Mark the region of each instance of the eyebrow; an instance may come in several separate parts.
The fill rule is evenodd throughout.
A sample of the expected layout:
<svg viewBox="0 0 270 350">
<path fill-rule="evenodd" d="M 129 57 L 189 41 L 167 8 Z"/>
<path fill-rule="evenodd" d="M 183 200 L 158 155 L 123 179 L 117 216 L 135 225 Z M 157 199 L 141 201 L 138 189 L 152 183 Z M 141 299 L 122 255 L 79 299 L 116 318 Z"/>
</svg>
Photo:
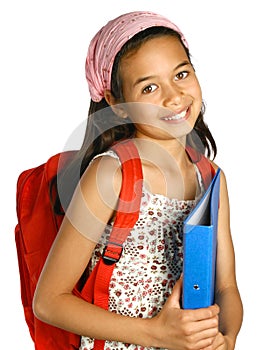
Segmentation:
<svg viewBox="0 0 270 350">
<path fill-rule="evenodd" d="M 153 79 L 155 76 L 151 75 L 153 76 L 147 76 L 139 78 L 135 81 L 134 86 L 135 86 L 145 81 Z M 188 61 L 183 61 L 174 68 L 174 71 L 177 70 L 182 67 L 187 65 L 191 65 L 192 64 Z"/>
</svg>

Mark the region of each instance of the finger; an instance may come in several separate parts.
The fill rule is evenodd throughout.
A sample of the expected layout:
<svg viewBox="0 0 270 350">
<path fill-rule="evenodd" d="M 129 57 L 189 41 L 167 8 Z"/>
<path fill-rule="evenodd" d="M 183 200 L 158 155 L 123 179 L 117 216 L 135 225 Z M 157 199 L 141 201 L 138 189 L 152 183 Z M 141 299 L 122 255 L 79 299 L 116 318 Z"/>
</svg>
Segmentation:
<svg viewBox="0 0 270 350">
<path fill-rule="evenodd" d="M 214 349 L 219 350 L 226 349 L 224 348 L 225 344 L 225 341 L 223 336 L 221 336 L 218 334 L 213 340 L 212 344 L 210 344 L 206 347 L 202 349 L 205 350 L 212 350 Z M 227 347 L 225 348 L 227 349 Z"/>
<path fill-rule="evenodd" d="M 209 346 L 204 349 L 207 350 L 212 350 L 213 348 L 219 350 L 224 349 L 225 341 L 225 340 L 222 334 L 219 332 L 215 338 L 214 337 L 213 343 Z"/>
<path fill-rule="evenodd" d="M 212 338 L 207 338 L 203 339 L 198 342 L 197 342 L 195 346 L 193 346 L 194 349 L 207 350 L 211 350 L 216 349 L 213 345 L 215 339 L 214 337 Z"/>
<path fill-rule="evenodd" d="M 190 338 L 190 343 L 194 348 L 202 350 L 214 350 L 212 349 L 218 350 L 222 350 L 224 345 L 224 340 L 221 339 L 219 335 L 220 333 L 216 330 L 212 329 L 212 330 L 205 331 L 195 335 L 197 336 L 191 337 Z"/>
<path fill-rule="evenodd" d="M 195 349 L 205 350 L 209 350 L 218 349 L 215 347 L 213 347 L 216 337 L 216 332 L 211 331 L 213 332 L 207 331 L 209 332 L 202 332 L 202 333 L 187 337 L 186 340 L 186 348 Z"/>
<path fill-rule="evenodd" d="M 210 307 L 193 310 L 194 312 L 194 320 L 198 321 L 205 320 L 217 317 L 219 313 L 220 309 L 219 309 L 218 305 L 215 304 L 211 306 Z"/>
<path fill-rule="evenodd" d="M 218 321 L 217 317 L 211 319 L 200 321 L 188 323 L 186 327 L 184 327 L 184 334 L 191 340 L 195 342 L 197 342 L 204 339 L 209 338 L 215 337 L 218 333 Z"/>
<path fill-rule="evenodd" d="M 177 281 L 174 286 L 171 294 L 169 298 L 168 299 L 166 304 L 172 307 L 180 308 L 180 301 L 182 286 L 182 278 L 180 277 Z"/>
<path fill-rule="evenodd" d="M 182 317 L 185 322 L 195 322 L 196 326 L 196 327 L 195 331 L 199 331 L 204 329 L 202 328 L 211 328 L 215 327 L 216 324 L 218 324 L 218 318 L 219 308 L 214 306 L 210 306 L 212 307 L 197 309 L 188 309 L 182 310 L 183 312 Z"/>
<path fill-rule="evenodd" d="M 191 332 L 189 337 L 195 342 L 210 338 L 214 338 L 218 335 L 219 331 L 218 332 L 218 327 L 214 321 L 212 326 L 209 321 L 202 321 L 196 324 L 193 324 L 193 327 L 192 332 Z"/>
</svg>

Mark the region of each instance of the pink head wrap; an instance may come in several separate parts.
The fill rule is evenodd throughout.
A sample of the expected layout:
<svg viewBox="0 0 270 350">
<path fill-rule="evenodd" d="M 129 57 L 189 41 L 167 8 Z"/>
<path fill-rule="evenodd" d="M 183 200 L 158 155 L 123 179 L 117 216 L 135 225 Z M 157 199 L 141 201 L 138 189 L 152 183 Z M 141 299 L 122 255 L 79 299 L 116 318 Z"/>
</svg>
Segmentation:
<svg viewBox="0 0 270 350">
<path fill-rule="evenodd" d="M 104 96 L 104 92 L 111 89 L 111 73 L 115 57 L 125 43 L 132 37 L 139 32 L 151 27 L 158 26 L 164 26 L 172 29 L 179 33 L 184 44 L 188 49 L 188 45 L 183 35 L 178 27 L 166 18 L 160 15 L 151 12 L 137 11 L 124 14 L 110 21 L 103 27 L 99 31 L 90 42 L 85 65 L 86 77 L 91 97 L 93 101 L 97 102 L 101 101 Z"/>
</svg>

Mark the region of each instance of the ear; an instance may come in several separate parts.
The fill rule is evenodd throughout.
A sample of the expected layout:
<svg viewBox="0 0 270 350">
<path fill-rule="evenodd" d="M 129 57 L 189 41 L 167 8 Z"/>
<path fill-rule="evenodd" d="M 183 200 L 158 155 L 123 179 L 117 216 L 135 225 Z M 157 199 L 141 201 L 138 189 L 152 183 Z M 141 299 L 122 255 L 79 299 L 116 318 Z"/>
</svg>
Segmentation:
<svg viewBox="0 0 270 350">
<path fill-rule="evenodd" d="M 110 90 L 106 90 L 104 96 L 104 97 L 106 101 L 111 107 L 114 113 L 118 116 L 122 118 L 127 118 L 128 116 L 128 114 L 124 107 L 113 95 Z"/>
</svg>

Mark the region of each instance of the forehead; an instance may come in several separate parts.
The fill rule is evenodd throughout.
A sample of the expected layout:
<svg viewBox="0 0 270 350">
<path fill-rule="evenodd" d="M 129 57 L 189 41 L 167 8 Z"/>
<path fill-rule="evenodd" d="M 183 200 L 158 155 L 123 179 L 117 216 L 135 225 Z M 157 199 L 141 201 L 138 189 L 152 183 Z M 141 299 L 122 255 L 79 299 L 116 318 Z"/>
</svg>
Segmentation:
<svg viewBox="0 0 270 350">
<path fill-rule="evenodd" d="M 173 43 L 175 47 L 176 46 L 181 47 L 185 53 L 185 50 L 182 44 L 179 36 L 170 34 L 162 34 L 164 35 L 160 35 L 149 37 L 144 39 L 133 47 L 131 46 L 129 50 L 123 55 L 122 59 L 127 59 L 132 57 L 139 53 L 140 54 L 142 54 L 148 50 L 150 51 L 154 51 L 153 48 L 155 47 L 160 49 L 160 48 L 168 45 Z"/>
<path fill-rule="evenodd" d="M 179 38 L 175 36 L 162 36 L 156 37 L 149 39 L 141 44 L 140 47 L 131 51 L 127 54 L 123 56 L 120 62 L 120 71 L 122 78 L 126 71 L 130 74 L 142 72 L 152 71 L 176 65 L 183 61 L 189 61 L 187 54 Z"/>
</svg>

